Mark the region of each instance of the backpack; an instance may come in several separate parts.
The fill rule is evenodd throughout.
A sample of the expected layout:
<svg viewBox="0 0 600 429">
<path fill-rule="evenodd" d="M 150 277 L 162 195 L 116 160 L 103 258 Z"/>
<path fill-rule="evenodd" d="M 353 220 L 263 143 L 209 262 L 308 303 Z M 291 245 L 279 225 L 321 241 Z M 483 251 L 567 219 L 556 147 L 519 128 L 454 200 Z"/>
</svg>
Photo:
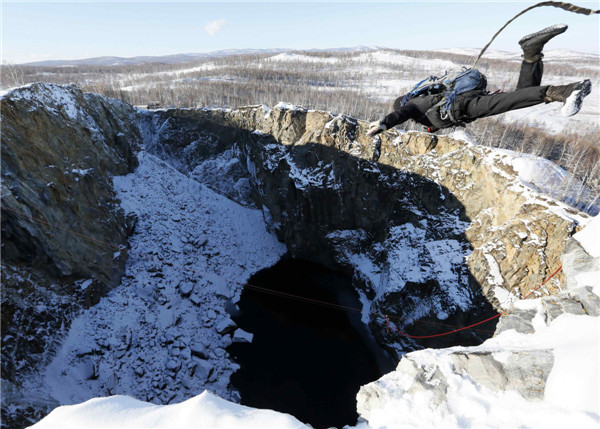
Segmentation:
<svg viewBox="0 0 600 429">
<path fill-rule="evenodd" d="M 403 97 L 401 104 L 403 106 L 414 97 L 425 95 L 438 94 L 443 93 L 444 95 L 441 101 L 430 108 L 425 115 L 440 106 L 440 116 L 444 119 L 450 118 L 454 124 L 459 122 L 452 115 L 451 109 L 456 97 L 456 96 L 471 90 L 485 90 L 487 85 L 487 80 L 485 76 L 476 69 L 463 69 L 461 72 L 447 73 L 441 77 L 432 76 L 417 83 L 413 89 Z"/>
</svg>

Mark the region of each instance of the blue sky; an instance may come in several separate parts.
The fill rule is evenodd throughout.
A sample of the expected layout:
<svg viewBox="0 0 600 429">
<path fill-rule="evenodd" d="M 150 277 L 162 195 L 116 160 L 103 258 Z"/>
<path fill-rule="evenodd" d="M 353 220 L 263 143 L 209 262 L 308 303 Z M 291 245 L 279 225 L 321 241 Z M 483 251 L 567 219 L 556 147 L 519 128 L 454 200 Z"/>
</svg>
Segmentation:
<svg viewBox="0 0 600 429">
<path fill-rule="evenodd" d="M 407 49 L 436 49 L 458 47 L 481 48 L 504 23 L 521 10 L 537 2 L 450 1 L 438 2 L 433 1 L 372 3 L 366 2 L 222 2 L 216 3 L 202 2 L 170 3 L 164 2 L 13 2 L 2 1 L 2 62 L 18 63 L 48 59 L 72 59 L 111 55 L 123 57 L 205 52 L 223 49 L 262 48 L 285 48 L 300 49 L 350 47 L 360 45 Z M 566 12 L 557 8 L 545 7 L 532 10 L 515 21 L 497 38 L 491 48 L 515 52 L 519 50 L 517 42 L 525 34 L 561 22 L 569 24 L 569 30 L 552 41 L 547 49 L 569 49 L 582 52 L 600 53 L 600 15 L 586 16 Z M 600 2 L 574 1 L 576 5 L 600 10 Z"/>
</svg>

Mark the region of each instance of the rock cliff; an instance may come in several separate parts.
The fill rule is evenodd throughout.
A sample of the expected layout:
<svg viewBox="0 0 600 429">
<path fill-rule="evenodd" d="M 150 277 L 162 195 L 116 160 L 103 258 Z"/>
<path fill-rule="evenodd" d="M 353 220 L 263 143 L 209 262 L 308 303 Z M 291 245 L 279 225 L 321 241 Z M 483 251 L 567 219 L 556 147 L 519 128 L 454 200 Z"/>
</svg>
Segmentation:
<svg viewBox="0 0 600 429">
<path fill-rule="evenodd" d="M 135 120 L 137 114 L 131 106 L 93 94 L 84 94 L 77 88 L 52 85 L 34 84 L 14 91 L 2 98 L 2 390 L 4 402 L 19 401 L 18 389 L 24 375 L 48 360 L 60 336 L 67 328 L 78 309 L 93 305 L 108 291 L 120 283 L 126 259 L 127 237 L 133 226 L 133 219 L 126 218 L 113 191 L 112 176 L 126 174 L 136 167 L 136 159 L 132 153 L 142 141 Z M 11 425 L 6 419 L 3 405 L 4 424 Z"/>
<path fill-rule="evenodd" d="M 478 344 L 490 334 L 470 333 L 458 339 L 414 342 L 385 332 L 384 313 L 399 328 L 421 335 L 440 331 L 435 321 L 460 325 L 494 314 L 530 291 L 557 267 L 568 239 L 587 216 L 527 188 L 497 152 L 456 138 L 391 130 L 376 138 L 365 137 L 367 123 L 347 117 L 280 104 L 272 109 L 255 105 L 237 110 L 183 109 L 140 112 L 123 103 L 67 87 L 37 84 L 11 92 L 2 98 L 2 182 L 3 354 L 3 388 L 14 405 L 24 400 L 19 389 L 27 368 L 38 369 L 53 355 L 75 312 L 94 304 L 121 281 L 127 256 L 128 235 L 134 230 L 135 218 L 124 214 L 116 200 L 111 176 L 124 175 L 136 169 L 136 152 L 158 156 L 181 173 L 253 211 L 260 210 L 266 224 L 292 255 L 351 272 L 364 305 L 363 318 L 380 341 L 399 354 L 419 347 Z M 137 376 L 99 379 L 93 362 L 86 380 L 99 380 L 98 386 L 113 386 L 101 394 L 132 391 L 158 402 L 191 395 L 198 386 L 180 380 L 179 369 L 190 367 L 194 351 L 181 337 L 184 327 L 164 289 L 170 287 L 202 308 L 206 300 L 218 310 L 205 319 L 211 342 L 217 333 L 227 344 L 231 329 L 213 333 L 216 314 L 224 313 L 227 300 L 237 298 L 246 277 L 261 264 L 243 264 L 228 253 L 221 255 L 217 245 L 203 250 L 206 241 L 190 236 L 171 253 L 205 258 L 211 264 L 240 264 L 239 278 L 221 300 L 199 290 L 204 282 L 184 288 L 179 280 L 164 277 L 176 269 L 147 268 L 158 289 L 139 291 L 141 300 L 150 306 L 151 296 L 161 301 L 161 318 L 146 316 L 140 329 L 159 331 L 166 318 L 175 320 L 168 327 L 177 346 L 168 359 L 170 378 L 154 373 L 162 367 L 135 360 L 151 350 L 143 341 L 128 341 L 124 349 L 104 347 L 102 359 L 117 368 L 137 366 Z M 203 234 L 211 230 L 210 207 L 190 209 L 182 200 L 180 209 L 207 221 Z M 40 415 L 40 402 L 52 407 L 52 398 L 43 398 L 34 406 L 20 408 L 22 414 Z M 564 280 L 560 273 L 540 293 L 555 294 Z M 222 368 L 205 377 L 214 383 L 219 373 L 226 379 L 232 368 Z M 150 391 L 158 386 L 174 394 L 159 397 Z M 127 273 L 122 284 L 143 288 Z M 457 355 L 456 362 L 469 370 L 471 361 Z M 73 361 L 90 358 L 72 350 Z M 145 389 L 139 378 L 153 380 Z M 136 294 L 114 301 L 121 305 Z M 145 233 L 154 228 L 149 218 Z M 214 360 L 227 359 L 221 352 Z"/>
</svg>

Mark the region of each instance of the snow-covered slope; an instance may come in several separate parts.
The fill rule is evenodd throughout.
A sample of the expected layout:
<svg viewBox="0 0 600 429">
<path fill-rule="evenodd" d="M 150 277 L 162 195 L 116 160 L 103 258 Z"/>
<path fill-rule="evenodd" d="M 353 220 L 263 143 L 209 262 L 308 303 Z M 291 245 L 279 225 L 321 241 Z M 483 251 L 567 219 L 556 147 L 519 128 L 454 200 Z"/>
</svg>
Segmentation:
<svg viewBox="0 0 600 429">
<path fill-rule="evenodd" d="M 163 403 L 180 401 L 207 387 L 222 396 L 232 398 L 228 389 L 229 377 L 236 368 L 223 356 L 232 339 L 219 333 L 230 328 L 232 323 L 225 310 L 227 302 L 241 293 L 243 281 L 256 271 L 277 263 L 286 248 L 266 231 L 261 211 L 244 208 L 187 177 L 157 158 L 145 152 L 139 154 L 139 166 L 134 173 L 114 179 L 115 187 L 125 210 L 138 216 L 136 231 L 130 242 L 131 248 L 122 284 L 98 303 L 75 319 L 61 347 L 41 378 L 31 379 L 27 389 L 54 397 L 64 404 L 76 403 L 95 397 L 101 392 L 106 395 L 126 392 L 140 398 L 155 399 Z"/>
</svg>

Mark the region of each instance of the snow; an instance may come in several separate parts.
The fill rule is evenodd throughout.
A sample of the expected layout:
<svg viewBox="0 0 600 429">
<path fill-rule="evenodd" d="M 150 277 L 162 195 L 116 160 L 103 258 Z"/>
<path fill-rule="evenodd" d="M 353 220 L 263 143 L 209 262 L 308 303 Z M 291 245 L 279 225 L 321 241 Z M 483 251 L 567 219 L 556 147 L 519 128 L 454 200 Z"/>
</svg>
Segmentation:
<svg viewBox="0 0 600 429">
<path fill-rule="evenodd" d="M 600 210 L 600 202 L 592 202 L 594 197 L 586 187 L 585 187 L 569 173 L 551 161 L 544 158 L 529 154 L 515 152 L 510 150 L 493 148 L 490 153 L 490 158 L 503 164 L 511 167 L 517 173 L 520 183 L 537 192 L 548 195 L 563 201 L 574 206 L 578 196 L 580 201 L 590 201 L 586 211 L 593 213 Z"/>
<path fill-rule="evenodd" d="M 80 123 L 84 125 L 100 140 L 104 140 L 104 135 L 100 130 L 96 122 L 86 111 L 82 106 L 81 100 L 77 100 L 76 92 L 72 91 L 69 86 L 64 86 L 52 84 L 41 84 L 33 83 L 27 85 L 9 90 L 2 93 L 0 98 L 10 94 L 11 100 L 25 102 L 28 106 L 29 111 L 33 111 L 42 110 L 53 115 L 64 116 L 68 121 Z"/>
<path fill-rule="evenodd" d="M 73 171 L 71 172 L 77 174 L 81 176 L 86 176 L 89 172 L 93 170 L 92 168 L 87 168 L 89 169 L 74 169 L 70 170 Z"/>
<path fill-rule="evenodd" d="M 595 216 L 585 228 L 574 235 L 573 238 L 577 240 L 582 246 L 586 251 L 587 253 L 596 258 L 600 256 L 600 215 Z"/>
<path fill-rule="evenodd" d="M 427 314 L 434 314 L 441 319 L 447 318 L 449 308 L 467 310 L 472 303 L 468 288 L 464 282 L 468 276 L 464 271 L 465 259 L 471 252 L 468 243 L 450 239 L 436 239 L 432 237 L 432 228 L 427 228 L 426 219 L 423 225 L 416 226 L 410 223 L 391 227 L 383 244 L 376 243 L 369 248 L 359 244 L 368 234 L 363 230 L 340 230 L 329 233 L 327 237 L 338 252 L 336 256 L 339 262 L 353 266 L 354 275 L 364 279 L 364 283 L 371 286 L 375 295 L 369 302 L 364 293 L 358 292 L 362 305 L 362 320 L 367 324 L 371 319 L 370 310 L 390 293 L 402 291 L 408 282 L 415 284 L 423 284 L 434 279 L 440 286 L 427 302 L 423 302 L 411 309 L 405 308 L 402 313 L 403 321 L 408 323 Z M 466 225 L 449 213 L 448 218 L 443 222 L 453 226 L 455 232 L 466 229 Z M 352 249 L 343 243 L 355 243 L 359 248 Z M 417 208 L 411 207 L 412 212 L 416 212 Z"/>
<path fill-rule="evenodd" d="M 487 49 L 482 58 L 506 60 L 511 61 L 522 61 L 521 53 L 516 53 L 510 52 L 491 49 Z M 460 55 L 472 56 L 474 61 L 482 50 L 479 48 L 447 48 L 445 49 L 439 49 L 435 52 L 440 52 L 449 53 L 453 54 Z"/>
<path fill-rule="evenodd" d="M 440 371 L 448 385 L 446 395 L 448 401 L 438 406 L 432 400 L 432 392 L 427 390 L 407 392 L 413 381 L 412 377 L 405 373 L 397 371 L 387 374 L 375 383 L 385 392 L 371 402 L 368 412 L 368 422 L 356 426 L 364 429 L 392 427 L 405 428 L 455 427 L 501 428 L 508 427 L 549 427 L 553 428 L 572 427 L 598 427 L 600 420 L 600 392 L 598 388 L 600 373 L 598 362 L 600 355 L 600 324 L 598 318 L 586 315 L 562 314 L 547 324 L 542 314 L 542 303 L 540 298 L 517 302 L 516 307 L 524 309 L 538 309 L 538 315 L 533 320 L 534 334 L 521 334 L 513 330 L 506 330 L 476 347 L 455 347 L 437 350 L 427 349 L 405 355 L 422 368 Z M 500 362 L 506 362 L 513 351 L 551 350 L 555 361 L 547 378 L 543 401 L 528 401 L 515 391 L 493 391 L 477 383 L 466 374 L 456 373 L 450 354 L 454 352 L 489 353 Z M 574 236 L 593 256 L 598 257 L 600 218 L 596 217 L 582 230 Z M 596 276 L 595 294 L 600 291 L 600 276 Z"/>
<path fill-rule="evenodd" d="M 273 109 L 277 109 L 293 111 L 305 111 L 307 110 L 302 107 L 296 106 L 290 103 L 285 102 L 281 101 L 275 105 Z"/>
<path fill-rule="evenodd" d="M 335 58 L 320 57 L 291 53 L 282 53 L 271 57 L 267 59 L 268 61 L 287 62 L 293 62 L 297 61 L 301 62 L 318 63 L 334 63 L 339 62 L 339 59 Z"/>
<path fill-rule="evenodd" d="M 31 428 L 80 428 L 87 427 L 120 428 L 126 427 L 131 428 L 208 428 L 306 428 L 308 427 L 290 415 L 267 410 L 261 410 L 231 403 L 207 391 L 178 404 L 166 405 L 155 405 L 126 396 L 117 396 L 93 399 L 78 405 L 59 407 Z"/>
<path fill-rule="evenodd" d="M 404 427 L 426 428 L 435 427 L 467 427 L 490 428 L 519 427 L 598 427 L 599 399 L 597 385 L 599 377 L 597 364 L 600 332 L 597 318 L 586 316 L 561 315 L 548 326 L 541 322 L 536 327 L 536 331 L 533 335 L 519 334 L 512 330 L 504 332 L 476 347 L 456 347 L 439 350 L 428 349 L 406 355 L 421 367 L 437 369 L 443 373 L 448 386 L 447 391 L 448 403 L 436 406 L 431 399 L 431 392 L 426 391 L 405 393 L 412 383 L 412 377 L 396 371 L 386 375 L 376 382 L 386 390 L 385 396 L 369 411 L 367 428 Z M 554 364 L 547 381 L 544 399 L 538 402 L 528 401 L 514 391 L 493 391 L 475 382 L 468 376 L 454 372 L 450 352 L 492 353 L 499 361 L 505 360 L 507 351 L 549 350 L 553 350 Z"/>
<path fill-rule="evenodd" d="M 237 329 L 234 333 L 233 337 L 233 341 L 236 342 L 252 342 L 253 336 L 253 334 L 247 332 L 241 329 Z"/>
<path fill-rule="evenodd" d="M 572 237 L 579 242 L 587 253 L 598 260 L 600 257 L 600 215 L 597 215 L 586 225 L 587 226 Z M 575 275 L 575 281 L 579 284 L 592 286 L 594 289 L 596 294 L 600 296 L 600 262 L 596 262 L 596 269 L 588 271 L 580 272 Z"/>
<path fill-rule="evenodd" d="M 365 53 L 352 58 L 353 60 L 359 63 L 370 63 L 387 64 L 397 66 L 401 66 L 415 70 L 417 69 L 427 70 L 429 74 L 434 73 L 442 74 L 446 71 L 453 69 L 460 69 L 462 66 L 451 61 L 438 59 L 427 59 L 412 57 L 389 51 L 378 51 L 376 52 Z"/>
</svg>

